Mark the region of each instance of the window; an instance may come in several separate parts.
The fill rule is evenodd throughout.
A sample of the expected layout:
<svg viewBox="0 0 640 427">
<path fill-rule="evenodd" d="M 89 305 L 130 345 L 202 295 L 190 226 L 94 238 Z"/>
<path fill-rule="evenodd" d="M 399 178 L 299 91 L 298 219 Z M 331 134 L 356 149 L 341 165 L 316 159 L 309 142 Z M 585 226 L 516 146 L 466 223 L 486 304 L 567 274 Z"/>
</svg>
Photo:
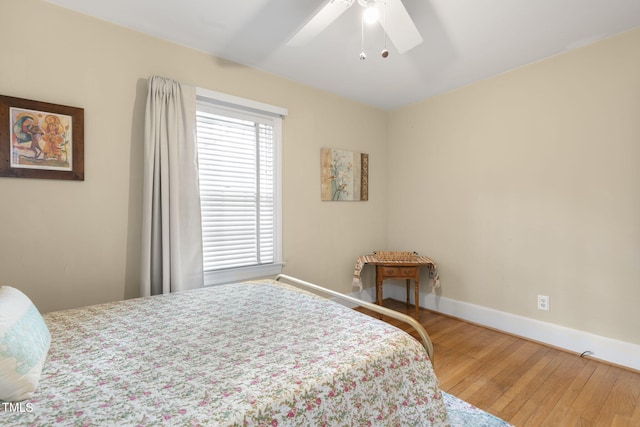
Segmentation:
<svg viewBox="0 0 640 427">
<path fill-rule="evenodd" d="M 203 263 L 205 275 L 205 285 L 210 285 L 276 274 L 281 271 L 281 218 L 280 187 L 281 115 L 287 114 L 285 110 L 225 95 L 199 89 L 196 118 L 203 243 Z"/>
</svg>

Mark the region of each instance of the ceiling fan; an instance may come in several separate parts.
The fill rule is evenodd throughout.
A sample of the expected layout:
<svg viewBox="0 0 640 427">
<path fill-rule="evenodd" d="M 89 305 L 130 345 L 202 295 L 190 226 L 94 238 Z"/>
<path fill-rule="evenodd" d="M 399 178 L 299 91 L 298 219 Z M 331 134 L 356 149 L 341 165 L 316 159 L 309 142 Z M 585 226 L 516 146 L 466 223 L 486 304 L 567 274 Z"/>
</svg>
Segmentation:
<svg viewBox="0 0 640 427">
<path fill-rule="evenodd" d="M 401 55 L 423 42 L 422 38 L 401 0 L 356 0 L 364 9 L 363 19 L 369 22 L 377 22 L 380 15 L 379 21 L 390 40 Z M 347 10 L 352 6 L 355 0 L 329 0 L 309 22 L 287 42 L 287 46 L 303 46 L 325 29 Z"/>
</svg>

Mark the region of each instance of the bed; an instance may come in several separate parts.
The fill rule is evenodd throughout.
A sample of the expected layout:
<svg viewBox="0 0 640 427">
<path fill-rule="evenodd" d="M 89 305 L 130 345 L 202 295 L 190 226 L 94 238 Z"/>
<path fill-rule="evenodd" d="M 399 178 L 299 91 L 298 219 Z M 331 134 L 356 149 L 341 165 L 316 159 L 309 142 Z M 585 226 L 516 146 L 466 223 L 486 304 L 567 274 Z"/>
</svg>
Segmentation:
<svg viewBox="0 0 640 427">
<path fill-rule="evenodd" d="M 35 394 L 17 410 L 0 412 L 0 424 L 15 426 L 66 425 L 81 426 L 191 426 L 352 426 L 449 425 L 446 409 L 428 354 L 428 347 L 401 330 L 337 303 L 297 288 L 280 280 L 261 280 L 117 302 L 51 313 L 43 316 L 51 334 L 51 343 Z"/>
</svg>

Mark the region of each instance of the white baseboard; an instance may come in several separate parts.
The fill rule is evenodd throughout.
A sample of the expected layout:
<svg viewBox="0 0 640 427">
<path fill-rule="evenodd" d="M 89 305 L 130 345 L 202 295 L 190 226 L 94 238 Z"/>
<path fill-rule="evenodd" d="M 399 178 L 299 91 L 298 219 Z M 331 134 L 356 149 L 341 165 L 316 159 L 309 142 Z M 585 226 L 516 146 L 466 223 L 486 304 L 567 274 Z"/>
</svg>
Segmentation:
<svg viewBox="0 0 640 427">
<path fill-rule="evenodd" d="M 435 295 L 431 292 L 420 294 L 420 306 L 437 312 L 455 317 L 539 342 L 580 354 L 588 350 L 589 357 L 640 371 L 640 345 L 625 342 L 521 316 L 455 300 Z M 406 300 L 406 287 L 390 283 L 384 285 L 383 293 L 385 298 L 391 298 L 401 301 Z M 349 295 L 370 302 L 374 300 L 373 289 L 368 288 L 360 292 L 355 292 Z"/>
</svg>

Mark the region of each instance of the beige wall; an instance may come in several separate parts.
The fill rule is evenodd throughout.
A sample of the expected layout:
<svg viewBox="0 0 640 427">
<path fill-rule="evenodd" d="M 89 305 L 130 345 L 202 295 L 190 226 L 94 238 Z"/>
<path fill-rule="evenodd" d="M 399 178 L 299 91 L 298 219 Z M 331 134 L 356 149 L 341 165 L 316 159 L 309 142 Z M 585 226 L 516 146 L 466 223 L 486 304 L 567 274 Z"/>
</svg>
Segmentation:
<svg viewBox="0 0 640 427">
<path fill-rule="evenodd" d="M 640 156 L 640 31 L 633 31 L 398 110 L 390 114 L 389 139 L 389 246 L 415 249 L 435 258 L 441 270 L 443 296 L 640 345 Z M 537 294 L 550 295 L 551 312 L 536 310 Z"/>
<path fill-rule="evenodd" d="M 18 287 L 30 296 L 42 311 L 47 311 L 139 296 L 143 115 L 146 96 L 146 79 L 151 75 L 161 75 L 202 87 L 288 108 L 289 114 L 283 124 L 284 142 L 284 256 L 287 265 L 284 271 L 343 292 L 350 292 L 354 261 L 358 255 L 386 244 L 386 157 L 387 113 L 292 82 L 137 33 L 36 0 L 0 1 L 0 94 L 85 108 L 85 182 L 0 178 L 0 283 Z M 326 146 L 370 153 L 370 202 L 324 203 L 320 201 L 320 148 Z"/>
<path fill-rule="evenodd" d="M 0 37 L 11 42 L 0 43 L 0 94 L 85 108 L 85 182 L 0 178 L 0 283 L 20 287 L 45 311 L 138 296 L 140 251 L 142 135 L 147 76 L 158 74 L 202 87 L 288 108 L 290 113 L 284 123 L 284 272 L 349 293 L 354 257 L 375 249 L 414 249 L 437 260 L 442 274 L 442 296 L 639 344 L 640 249 L 640 32 L 636 31 L 567 53 L 405 108 L 390 114 L 270 75 L 70 12 L 39 0 L 0 2 Z M 370 200 L 366 202 L 320 202 L 320 147 L 352 149 L 370 154 Z M 550 295 L 552 311 L 548 313 L 535 310 L 536 294 Z M 30 17 L 28 25 L 15 17 Z"/>
</svg>

